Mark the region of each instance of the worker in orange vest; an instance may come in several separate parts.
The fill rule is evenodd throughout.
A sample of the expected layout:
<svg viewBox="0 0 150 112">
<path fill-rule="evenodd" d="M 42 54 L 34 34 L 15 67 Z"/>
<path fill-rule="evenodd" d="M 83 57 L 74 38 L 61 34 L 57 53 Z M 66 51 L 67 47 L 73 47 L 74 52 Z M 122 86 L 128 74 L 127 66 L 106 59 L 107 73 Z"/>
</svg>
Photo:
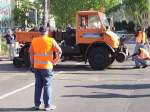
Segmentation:
<svg viewBox="0 0 150 112">
<path fill-rule="evenodd" d="M 141 27 L 140 32 L 139 30 L 135 36 L 135 38 L 136 44 L 134 53 L 135 52 L 139 49 L 139 46 L 143 46 L 141 47 L 145 48 L 145 46 L 148 42 L 148 40 L 145 32 L 145 28 L 143 27 Z"/>
<path fill-rule="evenodd" d="M 148 51 L 144 48 L 143 49 L 140 45 L 140 47 L 137 51 L 137 52 L 132 55 L 133 59 L 135 62 L 135 67 L 133 68 L 140 68 L 142 65 L 142 68 L 146 68 L 148 65 L 147 64 L 147 60 L 150 60 L 150 55 Z"/>
<path fill-rule="evenodd" d="M 49 110 L 55 109 L 57 107 L 54 105 L 52 105 L 52 86 L 51 82 L 52 84 L 53 69 L 53 65 L 56 65 L 58 62 L 60 58 L 62 53 L 61 49 L 57 43 L 54 39 L 48 36 L 48 29 L 44 28 L 40 28 L 41 36 L 33 39 L 29 50 L 30 54 L 32 67 L 34 68 L 35 78 L 35 90 L 34 99 L 35 109 L 38 110 L 40 109 L 42 89 L 43 87 L 43 99 L 46 111 Z M 56 55 L 54 59 L 53 55 L 54 51 Z"/>
</svg>

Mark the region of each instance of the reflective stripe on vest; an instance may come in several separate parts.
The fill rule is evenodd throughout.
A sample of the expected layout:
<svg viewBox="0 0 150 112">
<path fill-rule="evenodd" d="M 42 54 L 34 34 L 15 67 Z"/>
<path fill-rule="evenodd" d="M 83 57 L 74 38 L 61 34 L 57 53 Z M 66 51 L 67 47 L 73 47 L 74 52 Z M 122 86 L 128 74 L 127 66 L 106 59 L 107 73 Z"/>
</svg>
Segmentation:
<svg viewBox="0 0 150 112">
<path fill-rule="evenodd" d="M 35 56 L 49 56 L 54 54 L 51 52 L 49 53 L 37 53 L 33 55 Z"/>
<path fill-rule="evenodd" d="M 49 63 L 49 61 L 44 62 L 46 61 L 40 61 L 34 60 L 34 64 L 44 64 L 42 65 L 47 64 Z"/>
</svg>

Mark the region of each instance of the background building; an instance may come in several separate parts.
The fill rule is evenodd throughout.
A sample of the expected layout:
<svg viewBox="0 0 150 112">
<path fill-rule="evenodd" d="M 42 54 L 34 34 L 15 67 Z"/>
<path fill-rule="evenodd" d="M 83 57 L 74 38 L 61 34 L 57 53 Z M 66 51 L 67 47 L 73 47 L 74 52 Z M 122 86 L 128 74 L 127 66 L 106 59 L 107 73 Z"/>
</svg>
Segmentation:
<svg viewBox="0 0 150 112">
<path fill-rule="evenodd" d="M 14 6 L 14 0 L 0 0 L 0 32 L 2 32 L 2 33 L 6 31 L 6 30 L 12 26 L 12 18 L 13 14 L 12 16 L 12 10 Z"/>
</svg>

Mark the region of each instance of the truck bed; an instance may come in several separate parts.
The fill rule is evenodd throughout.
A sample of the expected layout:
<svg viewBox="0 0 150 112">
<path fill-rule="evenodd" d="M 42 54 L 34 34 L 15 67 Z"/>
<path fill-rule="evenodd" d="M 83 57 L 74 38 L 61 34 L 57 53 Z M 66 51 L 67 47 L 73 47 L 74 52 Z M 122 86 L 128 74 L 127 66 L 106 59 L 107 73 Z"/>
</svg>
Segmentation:
<svg viewBox="0 0 150 112">
<path fill-rule="evenodd" d="M 39 37 L 40 36 L 40 32 L 16 32 L 16 41 L 22 43 L 31 42 L 33 38 Z"/>
</svg>

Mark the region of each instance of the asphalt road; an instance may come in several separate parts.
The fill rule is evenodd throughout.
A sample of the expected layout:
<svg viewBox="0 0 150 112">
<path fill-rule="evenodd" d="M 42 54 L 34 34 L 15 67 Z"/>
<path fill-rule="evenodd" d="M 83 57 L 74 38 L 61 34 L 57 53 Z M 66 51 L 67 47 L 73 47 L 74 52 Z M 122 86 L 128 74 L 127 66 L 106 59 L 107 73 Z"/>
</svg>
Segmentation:
<svg viewBox="0 0 150 112">
<path fill-rule="evenodd" d="M 87 65 L 83 63 L 71 62 L 60 63 L 60 64 L 54 68 L 55 74 L 53 82 L 53 100 L 55 105 L 56 103 L 57 109 L 53 112 L 149 112 L 150 108 L 149 103 L 150 105 L 150 72 L 149 67 L 142 69 L 132 69 L 134 63 L 130 60 L 126 61 L 128 62 L 123 63 L 119 63 L 115 62 L 114 64 L 107 69 L 102 71 L 94 71 Z M 7 111 L 16 112 L 33 111 L 33 106 L 34 80 L 34 76 L 31 72 L 24 68 L 20 68 L 18 69 L 13 66 L 11 61 L 3 60 L 5 61 L 0 61 L 0 112 L 9 112 Z"/>
</svg>

